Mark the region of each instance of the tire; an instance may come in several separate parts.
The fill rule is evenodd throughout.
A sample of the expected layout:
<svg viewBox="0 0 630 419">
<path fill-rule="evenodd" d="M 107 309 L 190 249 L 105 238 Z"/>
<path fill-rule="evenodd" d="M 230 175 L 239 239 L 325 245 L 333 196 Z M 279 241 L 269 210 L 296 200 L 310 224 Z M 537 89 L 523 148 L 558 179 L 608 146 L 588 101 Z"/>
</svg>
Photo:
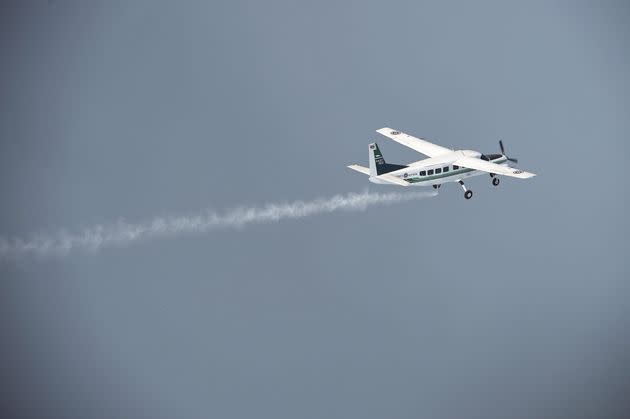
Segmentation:
<svg viewBox="0 0 630 419">
<path fill-rule="evenodd" d="M 464 194 L 465 199 L 469 200 L 470 199 L 472 198 L 473 194 L 474 193 L 470 190 L 467 190 Z"/>
<path fill-rule="evenodd" d="M 492 179 L 492 183 L 494 186 L 498 186 L 500 182 L 499 178 L 495 177 Z"/>
</svg>

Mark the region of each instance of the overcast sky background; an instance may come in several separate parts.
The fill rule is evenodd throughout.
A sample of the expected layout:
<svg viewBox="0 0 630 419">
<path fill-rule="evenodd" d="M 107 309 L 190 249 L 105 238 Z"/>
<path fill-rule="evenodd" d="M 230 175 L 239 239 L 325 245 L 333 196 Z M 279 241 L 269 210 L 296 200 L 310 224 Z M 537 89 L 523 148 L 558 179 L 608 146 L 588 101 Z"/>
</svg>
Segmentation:
<svg viewBox="0 0 630 419">
<path fill-rule="evenodd" d="M 593 2 L 289 1 L 92 1 L 2 2 L 0 13 L 0 236 L 10 237 L 113 222 L 122 217 L 134 223 L 155 216 L 330 196 L 337 193 L 392 190 L 344 167 L 352 162 L 367 165 L 367 144 L 376 139 L 388 163 L 417 161 L 419 155 L 373 132 L 386 125 L 454 147 L 497 153 L 500 137 L 522 168 L 539 174 L 529 181 L 506 179 L 496 189 L 484 175 L 467 182 L 476 195 L 466 202 L 459 185 L 445 184 L 436 198 L 353 212 L 144 243 L 42 260 L 30 258 L 2 264 L 0 299 L 2 406 L 15 417 L 111 418 L 145 416 L 159 418 L 436 418 L 627 417 L 630 376 L 628 157 L 630 93 L 630 5 L 623 1 Z"/>
</svg>

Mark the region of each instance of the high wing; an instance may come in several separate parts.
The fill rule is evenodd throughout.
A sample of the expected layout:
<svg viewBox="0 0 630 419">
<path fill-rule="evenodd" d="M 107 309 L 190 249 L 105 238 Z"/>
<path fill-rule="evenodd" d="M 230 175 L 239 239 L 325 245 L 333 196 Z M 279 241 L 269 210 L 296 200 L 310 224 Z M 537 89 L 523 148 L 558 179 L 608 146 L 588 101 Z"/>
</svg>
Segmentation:
<svg viewBox="0 0 630 419">
<path fill-rule="evenodd" d="M 524 179 L 536 176 L 535 174 L 518 169 L 500 165 L 473 157 L 462 157 L 454 162 L 453 164 L 476 170 L 484 171 L 490 173 Z"/>
<path fill-rule="evenodd" d="M 453 152 L 452 150 L 432 143 L 424 139 L 420 139 L 394 129 L 388 127 L 384 127 L 376 131 L 376 132 L 429 157 L 433 157 Z"/>
</svg>

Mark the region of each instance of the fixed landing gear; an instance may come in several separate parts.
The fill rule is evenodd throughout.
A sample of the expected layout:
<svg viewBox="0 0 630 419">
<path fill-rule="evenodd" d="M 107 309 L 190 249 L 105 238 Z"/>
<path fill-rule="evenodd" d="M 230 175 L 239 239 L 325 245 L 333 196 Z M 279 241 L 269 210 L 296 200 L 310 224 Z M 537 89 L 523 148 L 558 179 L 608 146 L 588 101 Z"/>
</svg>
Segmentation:
<svg viewBox="0 0 630 419">
<path fill-rule="evenodd" d="M 500 182 L 499 178 L 497 177 L 493 177 L 492 182 L 492 183 L 494 186 L 498 186 Z"/>
<path fill-rule="evenodd" d="M 432 185 L 434 189 L 439 189 L 441 186 L 441 184 L 436 184 Z"/>
<path fill-rule="evenodd" d="M 462 187 L 464 191 L 464 198 L 468 200 L 472 198 L 473 194 L 473 192 L 472 191 L 467 189 L 463 181 L 460 180 L 459 183 Z"/>
</svg>

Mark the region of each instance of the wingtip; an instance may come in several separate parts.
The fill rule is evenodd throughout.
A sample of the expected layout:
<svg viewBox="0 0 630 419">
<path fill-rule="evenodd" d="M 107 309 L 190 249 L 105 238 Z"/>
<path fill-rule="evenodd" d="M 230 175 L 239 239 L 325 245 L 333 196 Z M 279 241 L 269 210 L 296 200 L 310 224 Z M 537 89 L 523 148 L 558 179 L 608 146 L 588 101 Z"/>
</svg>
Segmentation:
<svg viewBox="0 0 630 419">
<path fill-rule="evenodd" d="M 537 174 L 529 172 L 524 172 L 522 176 L 523 179 L 528 179 L 537 176 Z"/>
</svg>

